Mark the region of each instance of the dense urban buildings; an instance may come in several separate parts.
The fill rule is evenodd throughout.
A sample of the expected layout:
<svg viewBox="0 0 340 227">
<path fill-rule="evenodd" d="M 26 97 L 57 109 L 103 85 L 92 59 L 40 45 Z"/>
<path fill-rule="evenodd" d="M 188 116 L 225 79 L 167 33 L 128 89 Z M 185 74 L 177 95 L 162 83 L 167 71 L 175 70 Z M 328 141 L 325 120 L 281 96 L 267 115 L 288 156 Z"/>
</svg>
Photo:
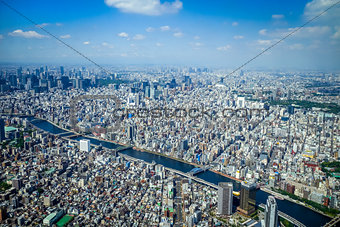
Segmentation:
<svg viewBox="0 0 340 227">
<path fill-rule="evenodd" d="M 1 71 L 3 91 L 0 104 L 2 136 L 1 180 L 2 184 L 1 216 L 4 223 L 22 225 L 69 223 L 76 226 L 86 223 L 107 225 L 129 223 L 139 223 L 146 226 L 153 225 L 167 226 L 171 225 L 208 226 L 215 224 L 236 225 L 243 223 L 276 226 L 284 222 L 278 216 L 280 206 L 271 195 L 262 202 L 256 200 L 257 189 L 275 195 L 276 199 L 311 204 L 313 208 L 328 215 L 335 215 L 339 209 L 339 185 L 337 164 L 339 160 L 339 78 L 337 74 L 249 72 L 243 71 L 243 75 L 222 80 L 220 74 L 208 69 L 166 68 L 156 68 L 149 72 L 118 72 L 105 75 L 93 69 L 64 67 L 47 67 L 20 69 L 5 66 Z M 156 160 L 168 157 L 172 159 L 197 165 L 192 171 L 173 172 L 172 167 L 130 159 L 121 149 L 129 149 L 139 153 L 160 155 Z M 226 175 L 234 183 L 222 182 L 215 186 L 196 180 L 206 172 Z M 88 88 L 77 81 L 80 77 L 82 81 L 88 81 Z M 263 212 L 259 210 L 260 203 L 266 204 Z M 110 148 L 107 142 L 116 144 Z"/>
</svg>

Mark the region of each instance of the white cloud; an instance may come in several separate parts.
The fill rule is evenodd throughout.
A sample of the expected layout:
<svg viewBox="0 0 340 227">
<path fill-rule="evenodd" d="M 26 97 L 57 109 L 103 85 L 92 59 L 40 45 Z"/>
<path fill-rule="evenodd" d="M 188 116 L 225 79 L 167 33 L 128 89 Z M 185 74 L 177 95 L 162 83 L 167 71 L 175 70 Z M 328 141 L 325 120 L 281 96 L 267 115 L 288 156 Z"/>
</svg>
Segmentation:
<svg viewBox="0 0 340 227">
<path fill-rule="evenodd" d="M 194 36 L 195 41 L 196 40 L 199 40 L 201 38 L 198 36 Z"/>
<path fill-rule="evenodd" d="M 44 23 L 36 25 L 36 27 L 45 27 L 51 24 L 48 23 Z"/>
<path fill-rule="evenodd" d="M 170 26 L 161 26 L 160 29 L 162 31 L 166 31 L 170 30 Z"/>
<path fill-rule="evenodd" d="M 120 32 L 122 33 L 117 34 L 118 36 L 124 38 L 128 38 L 129 37 L 128 33 L 124 32 Z"/>
<path fill-rule="evenodd" d="M 283 19 L 284 17 L 284 15 L 282 14 L 276 14 L 272 15 L 272 18 L 275 19 Z"/>
<path fill-rule="evenodd" d="M 3 35 L 1 33 L 0 35 L 0 39 L 3 39 Z"/>
<path fill-rule="evenodd" d="M 88 41 L 83 42 L 84 45 L 89 45 L 91 43 Z"/>
<path fill-rule="evenodd" d="M 232 26 L 238 26 L 238 22 L 234 22 L 233 21 Z"/>
<path fill-rule="evenodd" d="M 267 29 L 261 29 L 259 32 L 260 35 L 266 35 L 267 33 Z"/>
<path fill-rule="evenodd" d="M 159 47 L 162 46 L 164 45 L 158 42 L 155 44 L 155 45 Z"/>
<path fill-rule="evenodd" d="M 230 49 L 232 47 L 229 45 L 224 45 L 226 46 L 217 47 L 217 50 L 220 51 L 226 51 Z"/>
<path fill-rule="evenodd" d="M 204 44 L 200 42 L 196 42 L 192 43 L 192 41 L 190 44 L 193 48 L 195 50 L 199 50 L 201 46 L 205 45 Z"/>
<path fill-rule="evenodd" d="M 145 36 L 141 34 L 137 34 L 132 38 L 135 40 L 141 40 L 145 39 Z"/>
<path fill-rule="evenodd" d="M 233 37 L 234 39 L 238 40 L 239 39 L 243 39 L 245 37 L 241 35 L 237 35 Z"/>
<path fill-rule="evenodd" d="M 14 31 L 8 34 L 11 36 L 15 36 L 27 38 L 40 38 L 38 39 L 46 37 L 46 36 L 40 34 L 35 31 L 24 31 L 20 29 Z"/>
<path fill-rule="evenodd" d="M 65 34 L 67 35 L 61 35 L 60 38 L 65 39 L 71 38 L 71 35 L 69 34 Z"/>
<path fill-rule="evenodd" d="M 295 33 L 294 32 L 293 37 L 300 38 L 304 38 L 319 37 L 330 33 L 331 32 L 331 28 L 328 26 L 311 26 L 307 27 L 304 27 Z M 281 38 L 287 35 L 298 28 L 299 27 L 293 27 L 295 28 L 277 29 L 271 32 L 266 31 L 266 35 L 273 37 Z"/>
<path fill-rule="evenodd" d="M 336 3 L 336 1 L 332 0 L 314 0 L 312 1 L 307 3 L 304 10 L 304 16 L 308 18 L 311 18 L 319 14 L 329 7 Z M 340 16 L 340 7 L 336 6 L 324 14 L 318 19 L 325 20 L 330 20 L 334 21 L 337 17 L 339 20 Z"/>
<path fill-rule="evenodd" d="M 114 46 L 108 43 L 104 42 L 103 41 L 102 46 L 109 48 L 113 48 Z"/>
<path fill-rule="evenodd" d="M 299 50 L 303 49 L 303 45 L 299 43 L 297 43 L 287 46 L 290 48 L 288 49 L 295 50 Z"/>
<path fill-rule="evenodd" d="M 183 33 L 181 32 L 177 32 L 172 35 L 178 38 L 182 37 L 183 35 Z"/>
<path fill-rule="evenodd" d="M 162 4 L 160 0 L 105 0 L 105 2 L 108 6 L 112 7 L 117 8 L 123 12 L 140 14 L 149 15 L 155 16 L 164 14 L 175 13 L 182 9 L 183 5 L 183 4 L 180 0 L 176 0 L 171 2 L 163 2 Z"/>
<path fill-rule="evenodd" d="M 147 29 L 146 27 L 146 32 L 153 32 L 154 30 L 154 28 L 152 27 L 148 27 Z"/>
<path fill-rule="evenodd" d="M 339 39 L 340 37 L 340 26 L 336 26 L 335 28 L 336 32 L 330 37 L 334 39 Z"/>
<path fill-rule="evenodd" d="M 262 45 L 267 45 L 265 46 L 273 44 L 273 40 L 257 40 L 257 44 Z"/>
<path fill-rule="evenodd" d="M 122 57 L 126 57 L 129 56 L 125 53 L 122 53 L 121 55 Z"/>
<path fill-rule="evenodd" d="M 56 27 L 57 25 L 59 27 L 63 25 L 62 23 L 56 23 Z"/>
</svg>

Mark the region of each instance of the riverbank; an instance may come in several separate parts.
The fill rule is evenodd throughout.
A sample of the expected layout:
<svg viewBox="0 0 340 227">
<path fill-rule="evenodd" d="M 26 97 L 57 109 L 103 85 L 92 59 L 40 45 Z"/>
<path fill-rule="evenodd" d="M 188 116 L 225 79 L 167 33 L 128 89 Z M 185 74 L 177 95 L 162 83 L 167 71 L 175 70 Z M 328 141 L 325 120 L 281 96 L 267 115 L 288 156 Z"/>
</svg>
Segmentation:
<svg viewBox="0 0 340 227">
<path fill-rule="evenodd" d="M 267 193 L 271 194 L 275 196 L 281 196 L 285 199 L 291 202 L 295 203 L 299 205 L 301 205 L 311 210 L 320 214 L 328 217 L 332 219 L 332 218 L 336 217 L 325 213 L 313 207 L 298 200 L 295 200 L 291 198 L 287 195 L 285 195 L 276 191 L 274 191 L 270 189 L 263 187 L 262 187 L 259 189 Z"/>
<path fill-rule="evenodd" d="M 81 134 L 72 130 L 66 129 L 65 129 L 54 123 L 48 120 L 43 119 L 36 117 L 36 119 L 43 120 L 44 120 L 57 127 L 63 130 L 74 133 L 75 134 L 69 137 L 86 137 L 92 139 L 111 143 L 118 144 L 122 146 L 128 147 L 132 145 L 122 143 L 118 141 L 114 141 L 95 137 L 88 135 Z M 205 166 L 196 163 L 190 162 L 187 161 L 179 158 L 174 157 L 161 153 L 144 149 L 143 148 L 133 147 L 133 149 L 141 152 L 145 152 L 156 155 L 171 159 L 180 162 L 197 167 L 202 168 Z M 242 180 L 236 178 L 216 170 L 208 170 L 215 173 L 228 178 L 234 180 L 238 182 L 242 182 Z M 74 141 L 76 141 L 70 138 L 69 138 L 70 140 Z"/>
</svg>

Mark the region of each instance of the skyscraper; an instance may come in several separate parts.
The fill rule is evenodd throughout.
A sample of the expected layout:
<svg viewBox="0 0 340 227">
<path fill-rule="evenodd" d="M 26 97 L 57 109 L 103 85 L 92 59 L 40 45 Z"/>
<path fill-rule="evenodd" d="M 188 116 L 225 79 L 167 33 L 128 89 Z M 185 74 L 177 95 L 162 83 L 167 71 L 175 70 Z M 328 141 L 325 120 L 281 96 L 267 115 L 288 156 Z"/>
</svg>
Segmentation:
<svg viewBox="0 0 340 227">
<path fill-rule="evenodd" d="M 275 199 L 273 196 L 269 196 L 267 200 L 267 202 L 265 208 L 264 225 L 264 227 L 277 227 L 278 225 L 278 213 L 277 204 Z"/>
<path fill-rule="evenodd" d="M 233 195 L 233 184 L 229 182 L 220 182 L 218 185 L 218 213 L 222 215 L 231 215 L 232 213 Z"/>
<path fill-rule="evenodd" d="M 247 182 L 245 181 L 241 183 L 241 192 L 240 196 L 241 196 L 240 202 L 240 206 L 236 208 L 238 209 L 237 210 L 246 215 L 250 216 L 255 213 L 256 195 L 256 184 L 251 182 Z"/>
<path fill-rule="evenodd" d="M 5 126 L 4 119 L 0 118 L 0 141 L 1 143 L 4 139 L 5 141 Z"/>
<path fill-rule="evenodd" d="M 60 66 L 60 71 L 61 75 L 64 75 L 64 67 L 62 66 Z"/>
<path fill-rule="evenodd" d="M 130 141 L 133 141 L 135 138 L 135 127 L 133 125 L 129 125 L 127 129 L 127 136 Z"/>
<path fill-rule="evenodd" d="M 22 180 L 20 179 L 14 178 L 16 179 L 12 179 L 12 186 L 18 190 L 20 190 L 22 186 Z"/>
</svg>

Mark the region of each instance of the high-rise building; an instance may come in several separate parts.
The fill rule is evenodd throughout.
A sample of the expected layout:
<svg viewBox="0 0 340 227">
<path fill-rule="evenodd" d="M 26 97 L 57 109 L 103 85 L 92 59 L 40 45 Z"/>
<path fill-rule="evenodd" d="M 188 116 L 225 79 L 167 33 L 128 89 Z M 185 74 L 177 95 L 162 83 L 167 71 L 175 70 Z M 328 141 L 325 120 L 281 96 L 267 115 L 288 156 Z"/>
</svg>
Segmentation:
<svg viewBox="0 0 340 227">
<path fill-rule="evenodd" d="M 127 136 L 129 140 L 133 141 L 135 137 L 135 127 L 133 125 L 129 125 L 127 129 Z"/>
<path fill-rule="evenodd" d="M 278 209 L 276 201 L 274 197 L 273 196 L 269 196 L 267 200 L 267 202 L 265 208 L 264 225 L 264 227 L 277 227 L 278 225 Z"/>
<path fill-rule="evenodd" d="M 22 186 L 22 180 L 20 179 L 12 179 L 12 186 L 18 190 L 20 190 Z"/>
<path fill-rule="evenodd" d="M 5 126 L 4 119 L 0 118 L 0 141 L 1 143 L 4 139 L 5 141 Z"/>
<path fill-rule="evenodd" d="M 64 67 L 62 66 L 60 66 L 60 71 L 61 75 L 64 75 Z"/>
<path fill-rule="evenodd" d="M 240 195 L 241 197 L 240 202 L 240 206 L 236 208 L 238 209 L 237 210 L 246 215 L 250 216 L 255 213 L 256 197 L 256 183 L 249 182 L 245 182 L 245 181 L 241 183 L 241 191 Z"/>
<path fill-rule="evenodd" d="M 233 184 L 230 182 L 220 182 L 218 185 L 218 213 L 222 215 L 231 215 L 232 213 L 233 195 Z"/>
<path fill-rule="evenodd" d="M 89 152 L 90 150 L 90 140 L 84 139 L 86 140 L 80 140 L 80 151 L 84 151 Z"/>
<path fill-rule="evenodd" d="M 151 87 L 147 86 L 145 88 L 145 97 L 150 97 L 150 88 Z"/>
<path fill-rule="evenodd" d="M 183 140 L 182 142 L 181 140 L 180 147 L 182 151 L 184 150 L 188 150 L 189 146 L 188 148 L 188 140 Z"/>
<path fill-rule="evenodd" d="M 7 208 L 5 206 L 1 206 L 3 207 L 0 207 L 0 221 L 2 221 L 6 219 L 7 215 Z"/>
<path fill-rule="evenodd" d="M 237 100 L 237 107 L 240 108 L 245 108 L 245 97 L 238 97 Z"/>
<path fill-rule="evenodd" d="M 51 204 L 51 196 L 49 195 L 45 195 L 44 198 L 44 206 L 51 206 L 52 202 Z"/>
</svg>

